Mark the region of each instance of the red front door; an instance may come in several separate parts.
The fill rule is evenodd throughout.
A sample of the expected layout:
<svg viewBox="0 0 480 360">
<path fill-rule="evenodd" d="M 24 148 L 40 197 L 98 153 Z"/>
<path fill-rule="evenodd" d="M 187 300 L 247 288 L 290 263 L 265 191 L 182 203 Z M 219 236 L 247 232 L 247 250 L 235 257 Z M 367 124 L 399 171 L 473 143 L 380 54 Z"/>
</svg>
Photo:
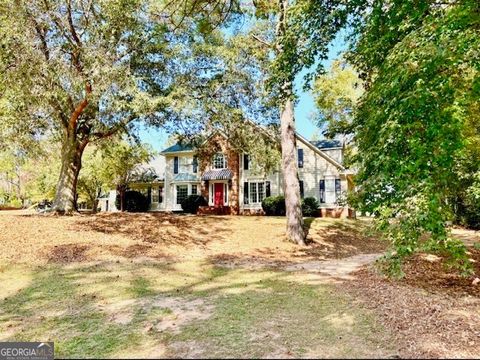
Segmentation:
<svg viewBox="0 0 480 360">
<path fill-rule="evenodd" d="M 219 206 L 223 206 L 224 204 L 224 184 L 222 183 L 214 183 L 214 206 L 218 207 Z"/>
</svg>

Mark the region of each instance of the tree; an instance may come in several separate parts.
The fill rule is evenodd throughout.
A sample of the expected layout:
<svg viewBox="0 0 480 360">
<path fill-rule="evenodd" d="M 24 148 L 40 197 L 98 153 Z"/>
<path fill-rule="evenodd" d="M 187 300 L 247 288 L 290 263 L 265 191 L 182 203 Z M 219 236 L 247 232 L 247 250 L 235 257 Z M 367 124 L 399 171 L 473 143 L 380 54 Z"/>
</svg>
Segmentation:
<svg viewBox="0 0 480 360">
<path fill-rule="evenodd" d="M 315 104 L 318 110 L 318 117 L 317 122 L 318 126 L 324 130 L 323 134 L 330 138 L 340 135 L 346 141 L 347 134 L 351 134 L 351 129 L 355 108 L 363 92 L 362 82 L 354 68 L 342 59 L 338 59 L 333 61 L 327 73 L 316 76 L 312 91 L 315 97 Z"/>
<path fill-rule="evenodd" d="M 347 18 L 346 4 L 342 1 L 323 1 L 301 0 L 294 1 L 278 0 L 275 7 L 266 2 L 260 2 L 256 9 L 265 14 L 273 12 L 276 16 L 276 28 L 274 41 L 272 45 L 275 56 L 271 69 L 271 75 L 269 82 L 277 97 L 277 102 L 280 108 L 281 139 L 282 153 L 282 167 L 285 186 L 285 193 L 287 224 L 287 239 L 302 245 L 305 245 L 305 233 L 303 227 L 303 222 L 296 156 L 295 122 L 293 109 L 295 97 L 293 85 L 296 77 L 303 69 L 313 67 L 317 62 L 317 71 L 322 71 L 322 60 L 326 60 L 328 46 L 341 27 L 345 25 Z"/>
<path fill-rule="evenodd" d="M 273 2 L 265 0 L 255 1 L 251 4 L 237 1 L 221 1 L 215 0 L 198 2 L 186 0 L 181 0 L 176 3 L 181 3 L 192 13 L 197 8 L 232 8 L 235 14 L 243 13 L 251 22 L 256 23 L 266 22 L 268 26 L 264 28 L 261 35 L 250 32 L 250 36 L 262 45 L 264 57 L 270 61 L 265 63 L 268 76 L 267 88 L 271 93 L 275 104 L 280 112 L 281 166 L 284 178 L 287 215 L 287 224 L 286 235 L 288 240 L 304 245 L 305 240 L 296 157 L 295 122 L 293 110 L 295 98 L 294 89 L 294 80 L 300 72 L 317 64 L 317 70 L 322 71 L 322 61 L 326 59 L 329 45 L 341 27 L 345 25 L 349 9 L 346 5 L 350 2 L 341 0 L 326 0 L 322 1 L 306 0 L 298 0 L 294 1 L 280 0 Z M 201 11 L 196 17 L 202 24 L 208 24 L 208 19 Z M 222 22 L 221 18 L 217 24 Z M 213 27 L 209 25 L 208 30 Z"/>
<path fill-rule="evenodd" d="M 359 170 L 356 180 L 359 190 L 356 201 L 357 207 L 377 215 L 379 227 L 391 241 L 395 249 L 391 256 L 391 270 L 400 275 L 400 260 L 420 248 L 447 251 L 458 259 L 457 264 L 468 270 L 464 247 L 450 238 L 446 225 L 452 214 L 447 200 L 459 178 L 453 170 L 458 160 L 466 151 L 465 140 L 472 124 L 479 124 L 477 111 L 480 86 L 478 49 L 480 45 L 480 4 L 476 1 L 464 1 L 441 5 L 436 1 L 407 1 L 391 0 L 375 4 L 366 17 L 366 21 L 357 30 L 359 40 L 349 57 L 368 84 L 353 123 L 354 134 L 358 152 L 354 158 Z M 421 240 L 424 234 L 429 234 L 427 241 Z"/>
<path fill-rule="evenodd" d="M 4 0 L 0 12 L 0 38 L 1 44 L 0 69 L 2 76 L 0 83 L 1 94 L 0 111 L 2 118 L 2 135 L 10 137 L 27 133 L 35 138 L 46 131 L 53 133 L 62 143 L 62 159 L 53 208 L 60 213 L 74 211 L 76 188 L 84 150 L 88 144 L 132 128 L 135 121 L 145 121 L 161 125 L 168 91 L 172 84 L 169 62 L 173 49 L 168 47 L 167 30 L 163 23 L 151 21 L 150 3 L 146 0 L 112 1 L 108 0 L 76 1 L 44 0 L 22 1 Z"/>
<path fill-rule="evenodd" d="M 150 146 L 144 144 L 130 143 L 126 141 L 120 141 L 120 142 L 112 144 L 103 148 L 102 159 L 102 166 L 101 173 L 102 183 L 109 188 L 116 188 L 120 198 L 120 210 L 123 211 L 125 210 L 124 202 L 125 194 L 129 183 L 141 177 L 145 170 L 138 166 L 149 161 L 155 155 Z"/>
</svg>

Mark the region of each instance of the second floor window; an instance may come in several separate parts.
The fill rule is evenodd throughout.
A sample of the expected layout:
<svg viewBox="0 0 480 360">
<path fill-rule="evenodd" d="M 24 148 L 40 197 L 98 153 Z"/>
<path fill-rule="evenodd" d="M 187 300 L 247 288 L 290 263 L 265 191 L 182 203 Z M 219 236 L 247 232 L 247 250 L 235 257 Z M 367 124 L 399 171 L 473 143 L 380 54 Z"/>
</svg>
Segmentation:
<svg viewBox="0 0 480 360">
<path fill-rule="evenodd" d="M 174 166 L 173 170 L 174 174 L 178 174 L 179 170 L 179 157 L 175 156 L 174 159 Z"/>
<path fill-rule="evenodd" d="M 223 169 L 227 167 L 226 160 L 224 154 L 220 153 L 216 153 L 213 158 L 213 163 L 212 165 L 214 169 Z"/>
<path fill-rule="evenodd" d="M 302 148 L 298 148 L 297 152 L 298 158 L 298 168 L 303 168 L 304 162 L 304 155 L 303 150 Z"/>
</svg>

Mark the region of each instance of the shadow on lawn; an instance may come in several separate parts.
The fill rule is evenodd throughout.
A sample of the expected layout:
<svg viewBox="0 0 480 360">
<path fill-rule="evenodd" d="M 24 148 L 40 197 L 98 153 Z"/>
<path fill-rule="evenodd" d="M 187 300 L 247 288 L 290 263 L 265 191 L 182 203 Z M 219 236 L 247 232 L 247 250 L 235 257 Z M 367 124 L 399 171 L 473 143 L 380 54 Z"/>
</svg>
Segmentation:
<svg viewBox="0 0 480 360">
<path fill-rule="evenodd" d="M 210 257 L 210 261 L 221 266 L 233 267 L 237 265 L 255 267 L 282 267 L 293 263 L 335 259 L 341 259 L 362 254 L 373 254 L 385 252 L 388 244 L 377 237 L 369 233 L 370 230 L 366 224 L 360 221 L 342 220 L 330 220 L 310 218 L 305 218 L 305 226 L 307 233 L 307 246 L 296 248 L 286 256 L 281 256 L 277 248 L 260 248 L 249 254 L 234 254 L 228 253 L 218 254 Z"/>
<path fill-rule="evenodd" d="M 206 217 L 183 215 L 156 213 L 111 213 L 109 214 L 99 214 L 82 219 L 75 223 L 73 227 L 73 231 L 94 231 L 107 234 L 116 234 L 125 236 L 135 240 L 139 240 L 146 243 L 166 245 L 174 244 L 185 245 L 205 245 L 210 241 L 223 238 L 230 230 L 225 226 L 228 222 L 228 218 L 222 217 Z"/>
<path fill-rule="evenodd" d="M 288 280 L 283 272 L 246 272 L 209 267 L 200 271 L 182 271 L 170 265 L 146 264 L 123 264 L 106 263 L 73 268 L 56 266 L 37 268 L 29 286 L 0 301 L 0 328 L 10 330 L 0 333 L 2 340 L 33 341 L 39 338 L 54 342 L 57 357 L 85 358 L 124 357 L 131 353 L 139 357 L 236 357 L 272 357 L 299 356 L 314 344 L 321 344 L 332 351 L 332 356 L 347 357 L 356 351 L 361 336 L 363 355 L 368 356 L 369 350 L 376 351 L 379 339 L 371 335 L 372 325 L 362 312 L 352 309 L 347 300 L 332 293 L 330 287 L 306 285 Z M 181 284 L 184 278 L 190 279 L 187 284 Z M 341 337 L 342 347 L 335 346 Z"/>
</svg>

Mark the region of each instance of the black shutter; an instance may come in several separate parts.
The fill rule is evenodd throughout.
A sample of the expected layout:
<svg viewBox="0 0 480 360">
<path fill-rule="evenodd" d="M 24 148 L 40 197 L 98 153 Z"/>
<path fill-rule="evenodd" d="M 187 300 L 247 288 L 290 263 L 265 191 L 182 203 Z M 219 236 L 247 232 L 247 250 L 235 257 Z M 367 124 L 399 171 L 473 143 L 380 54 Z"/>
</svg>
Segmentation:
<svg viewBox="0 0 480 360">
<path fill-rule="evenodd" d="M 174 158 L 174 174 L 178 174 L 179 168 L 179 159 L 176 155 Z"/>
<path fill-rule="evenodd" d="M 147 194 L 148 203 L 150 204 L 152 199 L 152 191 L 151 187 L 148 187 Z"/>
<path fill-rule="evenodd" d="M 249 170 L 249 156 L 248 154 L 244 154 L 243 160 L 244 170 Z"/>
<path fill-rule="evenodd" d="M 320 203 L 325 203 L 325 180 L 320 180 L 319 184 L 320 194 Z"/>
<path fill-rule="evenodd" d="M 198 169 L 198 160 L 197 156 L 194 156 L 193 159 L 193 173 L 197 173 Z"/>
<path fill-rule="evenodd" d="M 244 204 L 248 204 L 249 202 L 249 184 L 248 182 L 244 182 Z"/>
<path fill-rule="evenodd" d="M 304 160 L 303 148 L 302 150 L 300 147 L 297 151 L 298 159 L 298 166 L 299 168 L 303 168 Z"/>
<path fill-rule="evenodd" d="M 304 198 L 304 184 L 302 180 L 299 181 L 300 189 L 300 194 L 301 198 Z"/>
<path fill-rule="evenodd" d="M 337 201 L 340 196 L 341 194 L 341 180 L 339 179 L 335 179 L 335 193 L 336 199 Z"/>
<path fill-rule="evenodd" d="M 270 181 L 266 181 L 265 184 L 265 191 L 266 197 L 270 197 L 271 195 Z"/>
</svg>

